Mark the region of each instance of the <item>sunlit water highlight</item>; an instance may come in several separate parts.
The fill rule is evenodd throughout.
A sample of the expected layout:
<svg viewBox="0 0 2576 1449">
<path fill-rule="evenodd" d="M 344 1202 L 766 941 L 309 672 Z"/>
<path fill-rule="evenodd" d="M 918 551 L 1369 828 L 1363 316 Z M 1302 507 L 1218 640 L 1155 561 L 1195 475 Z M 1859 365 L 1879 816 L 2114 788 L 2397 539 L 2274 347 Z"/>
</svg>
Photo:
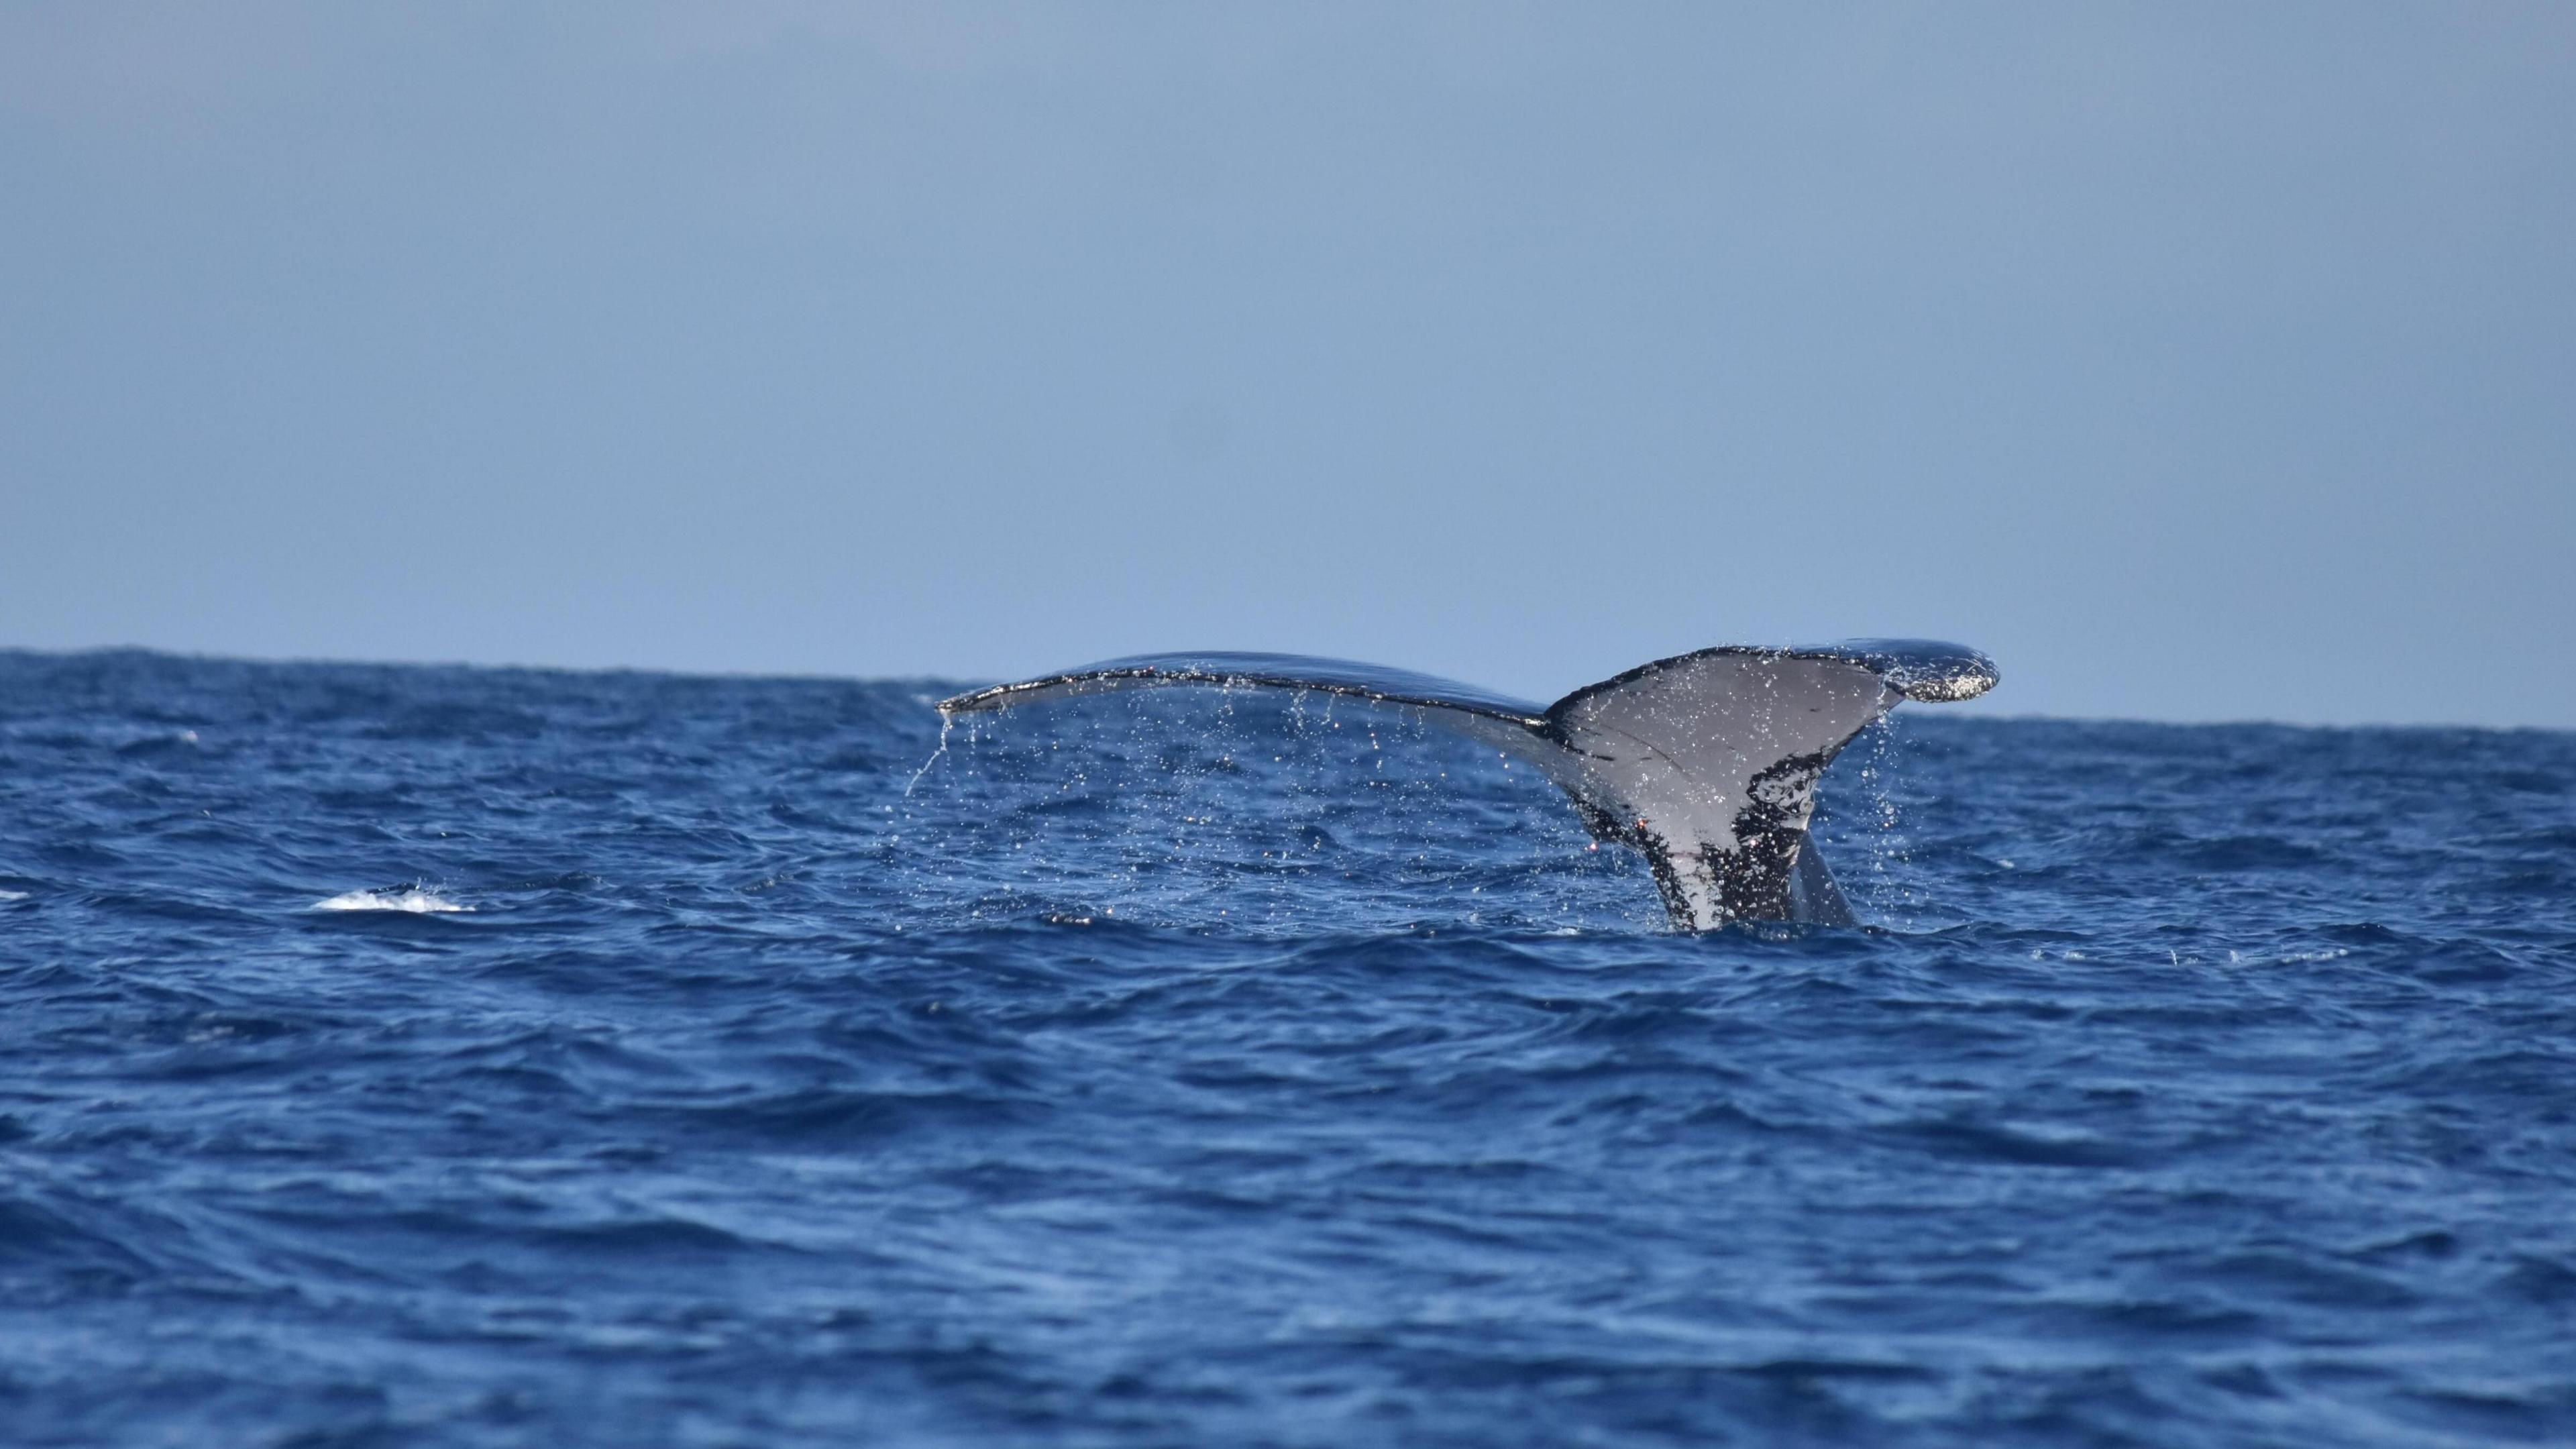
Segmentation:
<svg viewBox="0 0 2576 1449">
<path fill-rule="evenodd" d="M 933 685 L 0 656 L 0 1443 L 2470 1444 L 2576 1438 L 2576 738 L 2558 734 L 1958 721 L 1925 711 L 1855 746 L 1824 783 L 1831 858 L 1874 927 L 1669 935 L 1642 864 L 1589 841 L 1545 782 L 1438 731 L 1345 704 L 1180 692 L 1097 699 L 940 732 Z"/>
</svg>

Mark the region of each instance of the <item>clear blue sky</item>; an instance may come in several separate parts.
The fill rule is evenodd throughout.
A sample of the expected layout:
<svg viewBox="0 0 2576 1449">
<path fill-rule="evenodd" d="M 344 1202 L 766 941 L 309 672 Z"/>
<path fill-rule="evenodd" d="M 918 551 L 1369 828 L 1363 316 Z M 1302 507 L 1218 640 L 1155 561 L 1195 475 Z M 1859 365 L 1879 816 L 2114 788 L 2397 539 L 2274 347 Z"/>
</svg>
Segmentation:
<svg viewBox="0 0 2576 1449">
<path fill-rule="evenodd" d="M 983 678 L 1158 647 L 1280 648 L 1400 663 L 1542 697 L 1649 657 L 1714 642 L 1922 633 L 1984 646 L 2005 668 L 1997 711 L 2179 718 L 2576 723 L 2576 5 L 1715 6 L 638 4 L 0 4 L 0 645 Z"/>
</svg>

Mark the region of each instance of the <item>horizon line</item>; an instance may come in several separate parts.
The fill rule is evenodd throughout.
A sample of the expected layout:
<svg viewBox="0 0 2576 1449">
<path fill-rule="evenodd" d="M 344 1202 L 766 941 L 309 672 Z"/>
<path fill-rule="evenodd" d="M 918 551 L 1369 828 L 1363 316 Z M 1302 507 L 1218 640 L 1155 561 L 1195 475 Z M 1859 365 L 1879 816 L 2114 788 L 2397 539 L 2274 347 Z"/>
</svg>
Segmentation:
<svg viewBox="0 0 2576 1449">
<path fill-rule="evenodd" d="M 329 656 L 231 654 L 135 644 L 92 645 L 63 648 L 0 644 L 0 656 L 70 660 L 84 657 L 134 655 L 175 661 L 289 668 L 383 668 L 569 675 L 634 676 L 754 682 L 864 684 L 926 684 L 949 688 L 999 682 L 979 676 L 906 673 L 872 675 L 760 669 L 726 670 L 626 664 L 574 664 L 422 658 L 357 658 Z M 1939 717 L 1911 710 L 1905 719 L 1943 718 L 2004 723 L 2052 723 L 2094 725 L 2140 725 L 2179 728 L 2257 727 L 2317 731 L 2411 730 L 2416 731 L 2472 731 L 2500 734 L 2576 734 L 2576 725 L 2502 724 L 2449 720 L 2318 721 L 2249 716 L 2190 719 L 2121 715 L 2081 715 L 1997 710 L 1976 700 L 1957 705 L 1941 705 Z"/>
</svg>

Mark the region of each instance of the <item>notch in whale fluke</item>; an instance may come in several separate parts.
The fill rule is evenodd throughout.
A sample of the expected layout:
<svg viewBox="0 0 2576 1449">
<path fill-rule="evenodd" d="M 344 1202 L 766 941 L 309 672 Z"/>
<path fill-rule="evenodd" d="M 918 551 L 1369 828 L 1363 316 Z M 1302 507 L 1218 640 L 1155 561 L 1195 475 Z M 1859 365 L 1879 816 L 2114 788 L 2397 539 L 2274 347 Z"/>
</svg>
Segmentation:
<svg viewBox="0 0 2576 1449">
<path fill-rule="evenodd" d="M 1798 647 L 1720 646 L 1647 663 L 1542 706 L 1428 675 L 1355 662 L 1263 653 L 1157 654 L 1125 658 L 959 694 L 937 705 L 943 715 L 999 710 L 1079 695 L 1147 687 L 1188 686 L 1322 691 L 1412 711 L 1532 762 L 1565 790 L 1593 834 L 1644 853 L 1677 928 L 1705 931 L 1739 919 L 1849 923 L 1853 916 L 1808 835 L 1815 781 L 1851 738 L 1903 700 L 1937 703 L 1974 698 L 1999 682 L 1994 662 L 1975 650 L 1936 641 L 1878 639 Z"/>
</svg>

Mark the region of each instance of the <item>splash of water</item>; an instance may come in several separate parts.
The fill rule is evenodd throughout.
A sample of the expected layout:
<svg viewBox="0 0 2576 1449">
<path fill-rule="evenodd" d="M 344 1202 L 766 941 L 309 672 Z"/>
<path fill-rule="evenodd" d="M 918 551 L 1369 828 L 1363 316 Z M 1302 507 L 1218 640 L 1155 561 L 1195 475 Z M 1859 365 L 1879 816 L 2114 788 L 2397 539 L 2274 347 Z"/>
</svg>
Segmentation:
<svg viewBox="0 0 2576 1449">
<path fill-rule="evenodd" d="M 390 911 L 419 914 L 468 913 L 474 908 L 449 900 L 415 882 L 401 885 L 346 892 L 314 903 L 309 909 L 317 911 Z"/>
<path fill-rule="evenodd" d="M 937 744 L 932 754 L 908 781 L 903 791 L 903 798 L 910 799 L 919 783 L 946 752 L 955 721 L 953 716 L 943 709 L 940 714 L 941 728 Z"/>
</svg>

